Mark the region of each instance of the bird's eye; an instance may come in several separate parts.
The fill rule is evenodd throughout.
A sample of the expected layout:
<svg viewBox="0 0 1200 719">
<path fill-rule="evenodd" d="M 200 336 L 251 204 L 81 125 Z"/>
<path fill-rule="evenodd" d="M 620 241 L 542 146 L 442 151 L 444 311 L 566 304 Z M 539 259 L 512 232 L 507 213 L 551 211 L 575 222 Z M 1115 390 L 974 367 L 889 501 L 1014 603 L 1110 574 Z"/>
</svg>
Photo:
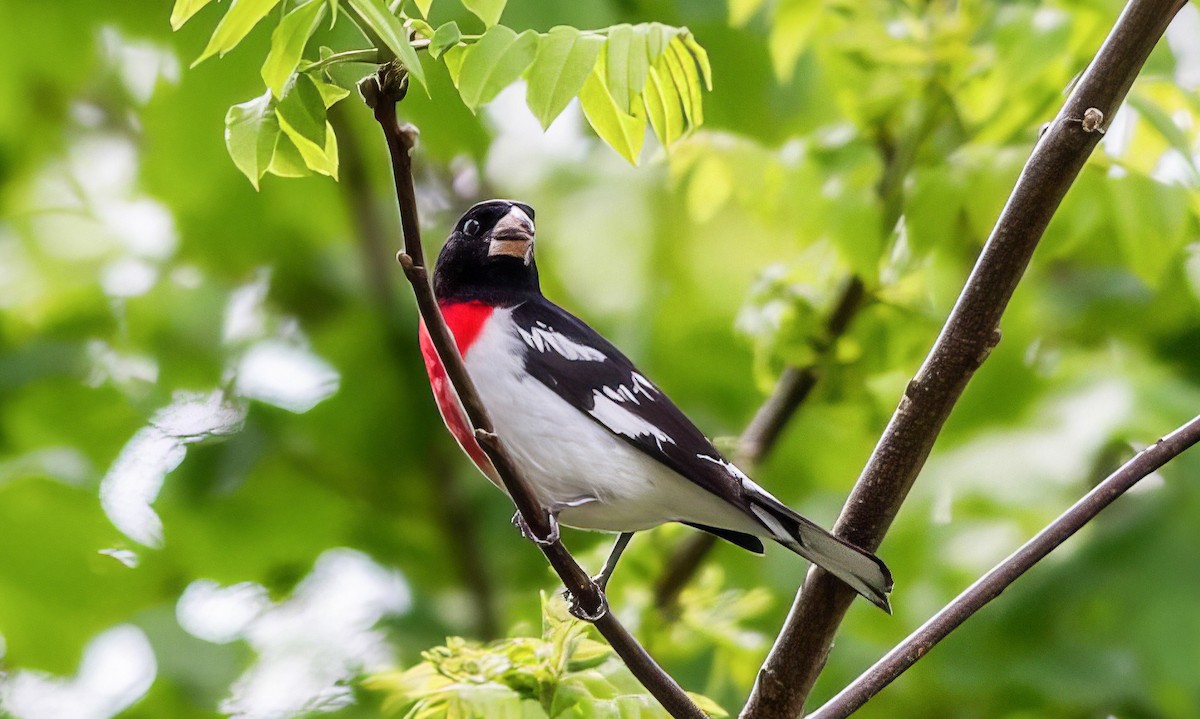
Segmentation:
<svg viewBox="0 0 1200 719">
<path fill-rule="evenodd" d="M 480 225 L 478 221 L 474 219 L 468 219 L 463 226 L 463 231 L 466 235 L 473 236 L 479 231 Z"/>
</svg>

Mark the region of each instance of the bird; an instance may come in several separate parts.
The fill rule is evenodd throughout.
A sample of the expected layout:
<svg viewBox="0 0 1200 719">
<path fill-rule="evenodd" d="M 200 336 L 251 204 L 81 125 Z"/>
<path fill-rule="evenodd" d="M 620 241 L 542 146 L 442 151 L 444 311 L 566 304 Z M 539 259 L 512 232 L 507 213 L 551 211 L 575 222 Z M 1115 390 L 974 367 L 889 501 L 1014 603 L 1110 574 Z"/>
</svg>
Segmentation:
<svg viewBox="0 0 1200 719">
<path fill-rule="evenodd" d="M 603 590 L 633 533 L 671 522 L 687 524 L 757 554 L 764 553 L 763 539 L 773 540 L 837 577 L 873 604 L 890 613 L 891 572 L 879 558 L 834 535 L 789 508 L 722 455 L 696 425 L 624 353 L 581 320 L 543 296 L 535 256 L 535 212 L 529 204 L 512 200 L 488 200 L 474 205 L 459 218 L 438 254 L 433 275 L 434 296 L 468 372 L 502 442 L 549 514 L 555 534 L 559 525 L 618 534 L 617 542 L 595 581 Z M 503 483 L 479 443 L 422 320 L 419 329 L 419 345 L 440 414 L 453 437 L 481 472 L 502 491 Z M 518 515 L 513 520 L 533 539 Z"/>
</svg>

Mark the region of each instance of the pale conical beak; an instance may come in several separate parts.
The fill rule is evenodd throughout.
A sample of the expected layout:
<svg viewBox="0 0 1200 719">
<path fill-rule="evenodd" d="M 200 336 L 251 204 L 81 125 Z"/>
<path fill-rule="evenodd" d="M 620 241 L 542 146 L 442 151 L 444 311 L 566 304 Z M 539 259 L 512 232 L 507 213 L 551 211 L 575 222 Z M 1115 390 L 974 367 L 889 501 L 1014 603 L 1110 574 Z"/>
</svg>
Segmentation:
<svg viewBox="0 0 1200 719">
<path fill-rule="evenodd" d="M 505 216 L 498 221 L 492 230 L 488 256 L 506 255 L 522 259 L 527 266 L 532 260 L 535 232 L 533 220 L 520 208 L 514 205 Z"/>
</svg>

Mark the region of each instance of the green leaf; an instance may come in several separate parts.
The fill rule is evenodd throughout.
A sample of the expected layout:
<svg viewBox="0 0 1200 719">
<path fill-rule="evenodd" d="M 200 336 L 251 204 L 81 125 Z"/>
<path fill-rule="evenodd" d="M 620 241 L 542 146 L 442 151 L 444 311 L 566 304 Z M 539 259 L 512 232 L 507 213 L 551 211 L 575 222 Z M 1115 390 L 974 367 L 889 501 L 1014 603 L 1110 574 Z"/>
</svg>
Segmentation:
<svg viewBox="0 0 1200 719">
<path fill-rule="evenodd" d="M 260 20 L 278 4 L 280 0 L 233 0 L 230 8 L 218 24 L 206 47 L 199 57 L 192 64 L 192 68 L 215 54 L 223 55 L 235 47 L 253 28 Z"/>
<path fill-rule="evenodd" d="M 277 109 L 277 116 L 281 130 L 295 146 L 299 153 L 305 166 L 314 171 L 337 179 L 339 162 L 336 138 L 332 126 L 326 123 L 323 145 L 318 145 L 311 139 L 298 131 L 289 124 L 283 116 L 279 115 Z"/>
<path fill-rule="evenodd" d="M 417 18 L 409 18 L 404 21 L 404 26 L 409 29 L 412 33 L 415 33 L 415 37 L 426 38 L 431 38 L 434 33 L 434 28 L 427 21 Z"/>
<path fill-rule="evenodd" d="M 537 52 L 539 37 L 533 30 L 518 35 L 508 27 L 497 25 L 486 31 L 479 41 L 467 48 L 457 80 L 458 88 L 464 102 L 472 111 L 495 97 L 499 92 L 517 79 L 533 61 Z"/>
<path fill-rule="evenodd" d="M 712 91 L 712 74 L 711 65 L 706 51 L 689 31 L 684 31 L 681 36 L 685 46 L 690 52 L 701 71 L 704 81 L 706 90 Z"/>
<path fill-rule="evenodd" d="M 594 68 L 604 42 L 602 37 L 584 34 L 572 27 L 558 26 L 550 30 L 540 41 L 536 56 L 525 74 L 527 83 L 526 104 L 545 130 L 578 93 Z"/>
<path fill-rule="evenodd" d="M 275 115 L 275 103 L 269 90 L 260 97 L 231 107 L 225 118 L 225 139 L 228 152 L 235 165 L 245 174 L 255 188 L 259 189 L 259 181 L 270 165 L 280 131 Z"/>
<path fill-rule="evenodd" d="M 171 13 L 170 22 L 172 29 L 177 31 L 193 16 L 201 9 L 212 1 L 210 0 L 176 0 Z"/>
<path fill-rule="evenodd" d="M 324 98 L 309 75 L 301 74 L 289 83 L 283 96 L 276 105 L 276 113 L 282 124 L 286 122 L 294 131 L 317 146 L 322 148 L 326 145 L 325 138 L 326 122 Z"/>
<path fill-rule="evenodd" d="M 637 28 L 627 24 L 610 27 L 606 51 L 606 67 L 605 82 L 609 92 L 616 101 L 623 112 L 629 113 L 634 105 L 634 99 L 643 89 L 648 69 L 647 34 L 644 27 Z"/>
<path fill-rule="evenodd" d="M 445 51 L 443 58 L 452 81 L 456 88 L 458 88 L 461 70 L 466 57 L 466 53 L 467 47 L 463 45 L 456 45 Z"/>
<path fill-rule="evenodd" d="M 648 79 L 643 95 L 643 99 L 651 126 L 664 148 L 669 148 L 671 144 L 682 136 L 684 131 L 684 121 L 680 97 L 674 85 L 669 78 L 663 79 L 658 68 L 650 67 Z"/>
<path fill-rule="evenodd" d="M 666 49 L 670 41 L 680 33 L 679 29 L 658 23 L 651 23 L 641 26 L 646 37 L 647 59 L 650 64 L 654 64 Z"/>
<path fill-rule="evenodd" d="M 462 0 L 463 6 L 482 20 L 488 28 L 495 26 L 498 22 L 505 8 L 507 0 Z"/>
<path fill-rule="evenodd" d="M 462 34 L 456 22 L 452 21 L 439 26 L 434 33 L 430 41 L 429 50 L 430 55 L 436 59 L 448 48 L 456 44 L 460 41 Z"/>
<path fill-rule="evenodd" d="M 261 76 L 276 98 L 282 97 L 284 86 L 299 64 L 305 45 L 321 21 L 328 6 L 324 0 L 309 0 L 286 15 L 272 33 L 271 49 L 261 70 Z"/>
<path fill-rule="evenodd" d="M 326 82 L 319 78 L 308 75 L 320 93 L 324 106 L 327 109 L 331 107 L 351 94 L 349 90 L 332 83 Z"/>
<path fill-rule="evenodd" d="M 277 136 L 273 154 L 268 169 L 271 174 L 282 177 L 296 178 L 312 176 L 312 172 L 308 167 L 302 154 L 286 133 L 279 132 Z"/>
<path fill-rule="evenodd" d="M 785 81 L 790 79 L 795 67 L 796 62 L 807 46 L 821 16 L 824 6 L 823 0 L 782 0 L 773 13 L 768 47 L 776 75 L 781 80 Z"/>
<path fill-rule="evenodd" d="M 702 103 L 700 82 L 695 62 L 679 40 L 673 40 L 660 60 L 660 78 L 665 79 L 669 76 L 680 97 L 687 123 L 694 127 L 699 126 L 703 121 Z M 666 74 L 661 73 L 665 68 Z"/>
<path fill-rule="evenodd" d="M 729 16 L 729 24 L 735 27 L 740 27 L 746 24 L 759 10 L 764 4 L 766 0 L 727 0 Z"/>
<path fill-rule="evenodd" d="M 384 0 L 348 0 L 350 5 L 357 13 L 360 19 L 376 34 L 381 38 L 387 47 L 394 53 L 410 74 L 423 88 L 427 88 L 424 73 L 418 57 L 408 38 L 408 34 L 398 17 L 391 12 Z"/>
<path fill-rule="evenodd" d="M 644 140 L 646 124 L 646 116 L 639 114 L 633 115 L 623 112 L 604 84 L 605 70 L 605 58 L 601 55 L 592 73 L 586 81 L 579 95 L 583 111 L 589 123 L 601 138 L 632 164 L 636 165 Z"/>
<path fill-rule="evenodd" d="M 429 13 L 433 0 L 414 0 L 414 4 L 420 13 L 422 17 L 428 19 Z"/>
</svg>

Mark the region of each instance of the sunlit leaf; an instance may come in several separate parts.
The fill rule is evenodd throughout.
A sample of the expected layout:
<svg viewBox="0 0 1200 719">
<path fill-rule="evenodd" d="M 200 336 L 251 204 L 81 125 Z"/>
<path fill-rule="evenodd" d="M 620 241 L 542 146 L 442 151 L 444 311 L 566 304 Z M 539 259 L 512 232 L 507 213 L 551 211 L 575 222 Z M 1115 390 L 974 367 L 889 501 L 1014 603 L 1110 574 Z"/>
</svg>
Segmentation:
<svg viewBox="0 0 1200 719">
<path fill-rule="evenodd" d="M 326 110 L 350 95 L 350 91 L 344 88 L 334 84 L 326 82 L 317 77 L 309 76 L 320 93 L 324 106 Z"/>
<path fill-rule="evenodd" d="M 326 126 L 324 98 L 309 75 L 301 74 L 288 84 L 285 94 L 276 105 L 276 113 L 281 122 L 286 122 L 294 132 L 307 139 L 319 148 L 325 146 L 325 130 Z"/>
<path fill-rule="evenodd" d="M 264 95 L 249 101 L 230 107 L 225 119 L 225 142 L 230 156 L 235 164 L 258 190 L 260 178 L 267 172 L 280 131 L 275 115 L 275 103 L 268 90 Z"/>
<path fill-rule="evenodd" d="M 636 113 L 631 115 L 623 112 L 606 87 L 604 81 L 605 74 L 604 57 L 601 55 L 592 73 L 585 82 L 579 96 L 584 113 L 589 123 L 601 138 L 632 164 L 636 165 L 644 140 L 646 125 L 646 119 L 640 106 L 635 106 Z"/>
<path fill-rule="evenodd" d="M 211 0 L 176 0 L 171 13 L 170 22 L 173 30 L 178 30 L 193 16 L 201 9 L 211 2 Z"/>
<path fill-rule="evenodd" d="M 680 33 L 679 29 L 658 23 L 650 23 L 645 25 L 639 26 L 646 38 L 647 59 L 650 64 L 654 64 L 666 49 L 670 41 Z"/>
<path fill-rule="evenodd" d="M 389 50 L 394 53 L 410 74 L 422 87 L 426 86 L 424 72 L 417 55 L 409 40 L 407 31 L 398 17 L 390 11 L 385 0 L 348 0 L 349 4 L 367 26 L 383 40 Z"/>
<path fill-rule="evenodd" d="M 414 5 L 415 5 L 423 18 L 428 18 L 431 5 L 432 5 L 433 0 L 414 0 Z"/>
<path fill-rule="evenodd" d="M 765 0 L 728 0 L 729 20 L 730 24 L 736 26 L 741 26 L 747 23 L 758 11 L 765 4 Z"/>
<path fill-rule="evenodd" d="M 684 45 L 693 57 L 695 61 L 700 68 L 706 89 L 712 91 L 712 71 L 710 62 L 706 50 L 698 43 L 693 35 L 689 32 L 685 32 L 681 35 Z"/>
<path fill-rule="evenodd" d="M 462 67 L 466 58 L 467 46 L 459 44 L 451 47 L 445 51 L 442 58 L 446 66 L 452 81 L 456 88 L 459 87 L 459 83 Z"/>
<path fill-rule="evenodd" d="M 694 60 L 678 40 L 673 40 L 670 44 L 660 60 L 660 80 L 670 78 L 680 97 L 685 116 L 689 125 L 694 127 L 700 125 L 703 121 L 702 101 L 700 83 Z"/>
<path fill-rule="evenodd" d="M 198 58 L 192 63 L 193 67 L 215 54 L 223 55 L 238 45 L 260 20 L 278 4 L 280 0 L 233 0 L 229 9 L 218 24 L 206 47 Z"/>
<path fill-rule="evenodd" d="M 770 36 L 768 46 L 776 76 L 782 80 L 788 80 L 792 75 L 797 60 L 807 47 L 823 10 L 824 0 L 781 0 L 772 15 Z"/>
<path fill-rule="evenodd" d="M 461 32 L 456 22 L 451 21 L 442 25 L 436 29 L 430 41 L 429 50 L 431 56 L 435 58 L 439 57 L 445 49 L 458 43 L 462 36 Z"/>
<path fill-rule="evenodd" d="M 531 30 L 520 34 L 504 26 L 497 25 L 492 27 L 475 43 L 467 47 L 457 81 L 459 92 L 465 104 L 473 111 L 496 96 L 500 91 L 518 79 L 535 58 L 538 49 L 539 35 Z"/>
<path fill-rule="evenodd" d="M 641 26 L 636 27 L 626 24 L 611 27 L 605 47 L 605 82 L 609 92 L 623 112 L 629 113 L 633 105 L 633 99 L 641 92 L 644 85 L 648 68 L 647 40 L 645 29 Z"/>
<path fill-rule="evenodd" d="M 492 27 L 498 23 L 508 0 L 462 0 L 463 6 L 482 20 L 488 28 Z"/>
<path fill-rule="evenodd" d="M 313 173 L 300 150 L 288 135 L 281 130 L 277 136 L 273 153 L 268 169 L 271 174 L 281 177 L 295 178 L 312 176 Z"/>
<path fill-rule="evenodd" d="M 526 96 L 527 105 L 544 128 L 548 127 L 578 93 L 595 66 L 597 58 L 604 43 L 603 37 L 584 34 L 572 27 L 560 26 L 551 29 L 540 41 L 535 59 L 525 73 L 527 85 Z"/>
<path fill-rule="evenodd" d="M 323 0 L 309 0 L 288 13 L 272 33 L 271 48 L 261 70 L 262 78 L 277 98 L 282 96 L 284 86 L 299 64 L 307 41 L 319 24 L 328 6 Z"/>
<path fill-rule="evenodd" d="M 653 129 L 661 144 L 667 148 L 684 134 L 684 121 L 680 97 L 669 77 L 665 80 L 661 79 L 658 68 L 650 67 L 649 78 L 643 96 L 648 118 Z"/>
</svg>

